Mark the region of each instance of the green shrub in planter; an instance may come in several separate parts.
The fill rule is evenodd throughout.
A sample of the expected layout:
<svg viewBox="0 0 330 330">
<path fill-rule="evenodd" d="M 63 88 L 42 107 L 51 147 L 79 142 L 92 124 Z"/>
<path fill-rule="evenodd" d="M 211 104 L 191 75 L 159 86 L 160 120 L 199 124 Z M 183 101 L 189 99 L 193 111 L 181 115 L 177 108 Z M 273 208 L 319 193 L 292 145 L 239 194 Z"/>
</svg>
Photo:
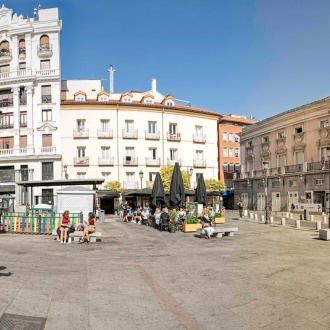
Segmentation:
<svg viewBox="0 0 330 330">
<path fill-rule="evenodd" d="M 177 214 L 177 210 L 173 209 L 169 211 L 169 220 L 168 227 L 169 229 L 176 228 L 176 222 Z"/>
<path fill-rule="evenodd" d="M 222 217 L 222 202 L 214 202 L 213 204 L 213 208 L 215 212 L 215 218 L 219 218 Z"/>
<path fill-rule="evenodd" d="M 198 222 L 198 203 L 196 202 L 189 202 L 188 204 L 187 202 L 186 219 L 186 224 L 197 224 Z"/>
</svg>

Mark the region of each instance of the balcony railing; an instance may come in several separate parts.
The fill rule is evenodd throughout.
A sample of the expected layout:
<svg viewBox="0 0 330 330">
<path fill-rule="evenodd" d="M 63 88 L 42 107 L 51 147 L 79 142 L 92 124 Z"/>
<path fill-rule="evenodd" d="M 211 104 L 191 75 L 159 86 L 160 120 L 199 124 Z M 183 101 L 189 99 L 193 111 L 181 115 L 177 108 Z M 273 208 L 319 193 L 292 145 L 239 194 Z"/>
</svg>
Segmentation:
<svg viewBox="0 0 330 330">
<path fill-rule="evenodd" d="M 122 137 L 126 139 L 137 139 L 138 137 L 138 130 L 135 129 L 129 130 L 128 131 L 124 129 L 122 131 Z"/>
<path fill-rule="evenodd" d="M 170 141 L 181 141 L 181 133 L 174 133 L 176 134 L 170 133 L 168 131 L 167 136 L 167 140 Z"/>
<path fill-rule="evenodd" d="M 50 44 L 44 44 L 42 45 L 38 45 L 38 49 L 37 50 L 38 56 L 42 58 L 47 57 L 48 57 L 52 56 L 53 52 L 52 49 L 52 45 Z"/>
<path fill-rule="evenodd" d="M 50 95 L 42 95 L 42 97 L 41 101 L 43 104 L 46 103 L 51 103 L 52 101 L 52 96 Z"/>
<path fill-rule="evenodd" d="M 15 181 L 15 170 L 13 169 L 8 169 L 6 170 L 0 170 L 0 183 L 16 182 Z"/>
<path fill-rule="evenodd" d="M 89 157 L 74 157 L 74 165 L 77 166 L 89 166 Z"/>
<path fill-rule="evenodd" d="M 307 163 L 307 171 L 324 170 L 330 169 L 330 161 L 321 161 L 317 162 Z"/>
<path fill-rule="evenodd" d="M 112 156 L 110 157 L 105 158 L 101 157 L 98 157 L 98 165 L 101 166 L 113 166 L 114 164 L 114 157 Z"/>
<path fill-rule="evenodd" d="M 56 154 L 56 147 L 42 147 L 39 149 L 39 153 L 42 154 Z"/>
<path fill-rule="evenodd" d="M 152 140 L 159 140 L 160 138 L 160 132 L 158 131 L 154 133 L 151 133 L 147 131 L 145 131 L 145 139 Z"/>
<path fill-rule="evenodd" d="M 42 180 L 53 180 L 54 178 L 54 174 L 52 173 L 42 173 Z"/>
<path fill-rule="evenodd" d="M 285 166 L 285 172 L 287 173 L 291 173 L 302 172 L 303 170 L 303 164 L 295 164 L 297 165 L 293 165 Z"/>
<path fill-rule="evenodd" d="M 178 159 L 173 159 L 167 158 L 167 165 L 174 166 L 177 161 L 181 167 L 182 164 L 181 159 L 182 158 Z"/>
<path fill-rule="evenodd" d="M 27 127 L 27 122 L 20 122 L 20 127 L 22 128 L 23 127 Z"/>
<path fill-rule="evenodd" d="M 205 168 L 206 166 L 206 160 L 202 159 L 194 159 L 193 162 L 193 166 L 196 167 L 201 168 Z"/>
<path fill-rule="evenodd" d="M 12 60 L 12 54 L 11 50 L 5 49 L 1 49 L 0 52 L 0 63 L 2 63 L 7 62 Z"/>
<path fill-rule="evenodd" d="M 198 143 L 206 143 L 206 135 L 204 134 L 193 134 L 193 142 Z"/>
<path fill-rule="evenodd" d="M 73 132 L 73 137 L 76 138 L 89 138 L 89 129 L 81 130 L 83 129 L 74 129 Z"/>
<path fill-rule="evenodd" d="M 99 130 L 98 128 L 97 133 L 98 138 L 102 139 L 101 138 L 107 139 L 105 138 L 111 138 L 112 140 L 113 136 L 113 130 L 111 129 L 107 131 L 104 131 L 100 129 Z"/>
<path fill-rule="evenodd" d="M 131 181 L 133 182 L 128 181 L 124 181 L 123 184 L 123 188 L 126 189 L 139 189 L 139 182 L 137 181 Z"/>
<path fill-rule="evenodd" d="M 14 128 L 14 124 L 13 123 L 9 124 L 1 124 L 0 122 L 0 129 L 7 129 Z"/>
<path fill-rule="evenodd" d="M 13 155 L 13 150 L 15 149 L 0 149 L 0 156 L 8 156 Z"/>
<path fill-rule="evenodd" d="M 154 159 L 150 157 L 146 157 L 146 165 L 149 166 L 160 166 L 160 158 L 158 158 Z"/>
<path fill-rule="evenodd" d="M 0 108 L 9 107 L 13 107 L 13 99 L 11 98 L 7 98 L 9 99 L 4 99 L 0 100 Z"/>
<path fill-rule="evenodd" d="M 271 168 L 269 171 L 269 175 L 281 175 L 282 173 L 282 167 L 274 167 L 276 168 Z"/>
<path fill-rule="evenodd" d="M 37 70 L 36 72 L 36 76 L 51 76 L 58 75 L 58 70 L 54 69 L 46 69 L 42 70 Z"/>
<path fill-rule="evenodd" d="M 125 156 L 124 158 L 123 156 L 123 165 L 130 166 L 137 166 L 138 164 L 138 157 Z"/>
</svg>

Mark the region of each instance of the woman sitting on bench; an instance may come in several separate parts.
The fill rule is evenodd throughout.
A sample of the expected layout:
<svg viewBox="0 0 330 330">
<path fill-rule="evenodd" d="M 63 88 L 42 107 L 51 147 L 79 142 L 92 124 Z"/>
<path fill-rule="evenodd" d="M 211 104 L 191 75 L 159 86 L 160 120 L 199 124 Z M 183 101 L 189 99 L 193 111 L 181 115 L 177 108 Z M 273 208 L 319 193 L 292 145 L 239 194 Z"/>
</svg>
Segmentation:
<svg viewBox="0 0 330 330">
<path fill-rule="evenodd" d="M 60 230 L 60 242 L 62 245 L 62 243 L 66 244 L 68 236 L 68 233 L 70 226 L 69 211 L 67 210 L 63 212 L 61 219 L 61 224 L 59 228 Z"/>
<path fill-rule="evenodd" d="M 93 212 L 89 212 L 88 216 L 87 225 L 86 225 L 82 236 L 79 241 L 79 243 L 84 243 L 84 242 L 85 236 L 88 244 L 90 241 L 89 234 L 94 233 L 96 230 L 96 218 Z"/>
<path fill-rule="evenodd" d="M 211 221 L 208 215 L 208 210 L 209 209 L 205 208 L 202 213 L 200 221 L 205 232 L 205 239 L 210 239 L 212 234 L 213 234 L 214 230 L 214 229 L 211 224 Z"/>
</svg>

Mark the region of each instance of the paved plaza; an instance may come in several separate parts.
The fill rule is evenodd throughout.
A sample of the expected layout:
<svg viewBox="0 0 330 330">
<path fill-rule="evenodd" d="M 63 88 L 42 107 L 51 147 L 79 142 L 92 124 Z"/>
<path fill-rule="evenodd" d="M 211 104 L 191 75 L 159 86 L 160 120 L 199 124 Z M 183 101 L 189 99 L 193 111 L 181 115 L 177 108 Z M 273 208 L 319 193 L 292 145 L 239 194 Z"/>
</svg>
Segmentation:
<svg viewBox="0 0 330 330">
<path fill-rule="evenodd" d="M 0 234 L 0 315 L 4 324 L 4 318 L 35 317 L 44 321 L 45 329 L 158 329 L 268 329 L 330 329 L 330 241 L 319 240 L 317 231 L 312 227 L 304 227 L 297 229 L 292 226 L 266 225 L 246 217 L 239 221 L 237 212 L 228 212 L 226 226 L 238 226 L 238 232 L 232 237 L 215 238 L 208 240 L 199 238 L 196 234 L 177 232 L 173 234 L 158 231 L 150 227 L 129 223 L 123 223 L 119 218 L 109 217 L 97 226 L 102 232 L 102 242 L 87 244 L 61 244 L 49 236 Z M 0 329 L 8 329 L 1 325 Z"/>
</svg>

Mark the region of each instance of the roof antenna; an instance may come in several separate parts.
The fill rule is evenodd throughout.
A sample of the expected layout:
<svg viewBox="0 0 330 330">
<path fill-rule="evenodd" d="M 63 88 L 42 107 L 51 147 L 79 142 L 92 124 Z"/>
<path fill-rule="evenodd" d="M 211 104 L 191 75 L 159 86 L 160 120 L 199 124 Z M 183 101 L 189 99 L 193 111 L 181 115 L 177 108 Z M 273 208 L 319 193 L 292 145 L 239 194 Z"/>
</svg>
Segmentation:
<svg viewBox="0 0 330 330">
<path fill-rule="evenodd" d="M 110 65 L 110 68 L 106 71 L 108 71 L 110 76 L 109 89 L 110 94 L 114 93 L 114 74 L 116 71 L 117 70 L 113 70 L 113 65 Z"/>
</svg>

